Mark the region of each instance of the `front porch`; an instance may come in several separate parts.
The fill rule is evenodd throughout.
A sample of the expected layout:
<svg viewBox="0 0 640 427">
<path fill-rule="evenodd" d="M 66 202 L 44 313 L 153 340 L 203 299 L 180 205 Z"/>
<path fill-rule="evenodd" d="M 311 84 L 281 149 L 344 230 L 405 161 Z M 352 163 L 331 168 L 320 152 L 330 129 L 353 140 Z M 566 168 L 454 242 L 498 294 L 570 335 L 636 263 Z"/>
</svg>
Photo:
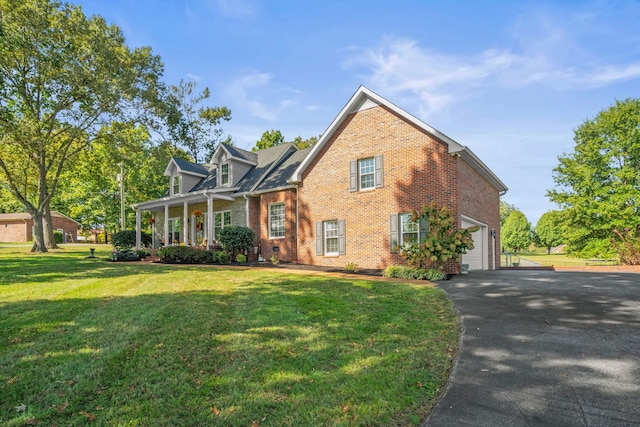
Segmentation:
<svg viewBox="0 0 640 427">
<path fill-rule="evenodd" d="M 207 248 L 216 246 L 216 237 L 217 231 L 225 226 L 231 225 L 231 206 L 237 204 L 236 199 L 227 194 L 212 192 L 204 192 L 200 194 L 191 194 L 176 198 L 175 196 L 142 203 L 132 206 L 136 211 L 136 248 L 141 249 L 142 218 L 145 211 L 152 214 L 150 221 L 152 228 L 152 250 L 163 246 L 174 245 L 199 246 Z"/>
</svg>

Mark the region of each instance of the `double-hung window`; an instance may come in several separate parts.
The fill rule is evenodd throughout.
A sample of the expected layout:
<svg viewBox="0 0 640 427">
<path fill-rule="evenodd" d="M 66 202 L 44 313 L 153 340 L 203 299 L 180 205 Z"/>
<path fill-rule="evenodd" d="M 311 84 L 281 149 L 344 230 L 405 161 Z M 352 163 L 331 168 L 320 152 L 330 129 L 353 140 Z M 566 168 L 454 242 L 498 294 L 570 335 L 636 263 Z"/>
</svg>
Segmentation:
<svg viewBox="0 0 640 427">
<path fill-rule="evenodd" d="M 219 234 L 220 230 L 231 225 L 231 211 L 222 211 L 214 213 L 214 237 L 217 241 L 219 238 Z"/>
<path fill-rule="evenodd" d="M 225 185 L 229 184 L 229 165 L 230 164 L 226 163 L 221 165 L 221 176 L 220 174 L 221 181 L 221 185 Z"/>
<path fill-rule="evenodd" d="M 412 221 L 412 214 L 408 213 L 404 213 L 399 215 L 400 219 L 400 240 L 403 244 L 408 243 L 413 241 L 418 243 L 420 236 L 420 225 L 419 221 Z"/>
<path fill-rule="evenodd" d="M 375 187 L 374 170 L 374 157 L 358 160 L 359 178 L 359 186 L 360 190 L 370 189 Z"/>
<path fill-rule="evenodd" d="M 177 195 L 180 194 L 181 181 L 181 177 L 178 175 L 172 177 L 172 193 L 173 195 Z"/>
<path fill-rule="evenodd" d="M 316 255 L 323 256 L 337 256 L 346 254 L 346 237 L 345 220 L 327 220 L 327 221 L 316 222 Z"/>
<path fill-rule="evenodd" d="M 350 161 L 350 175 L 349 188 L 350 192 L 354 192 L 378 188 L 382 188 L 384 185 L 383 174 L 383 159 L 382 155 L 376 155 L 376 156 Z"/>
<path fill-rule="evenodd" d="M 284 203 L 269 204 L 269 238 L 281 238 L 285 236 L 285 207 Z"/>
<path fill-rule="evenodd" d="M 338 221 L 324 221 L 324 251 L 325 255 L 338 255 Z"/>
<path fill-rule="evenodd" d="M 420 218 L 416 221 L 412 221 L 412 213 L 399 213 L 390 215 L 390 238 L 389 240 L 391 253 L 397 253 L 402 245 L 411 242 L 420 242 L 426 238 L 428 234 L 427 224 L 425 218 Z"/>
</svg>

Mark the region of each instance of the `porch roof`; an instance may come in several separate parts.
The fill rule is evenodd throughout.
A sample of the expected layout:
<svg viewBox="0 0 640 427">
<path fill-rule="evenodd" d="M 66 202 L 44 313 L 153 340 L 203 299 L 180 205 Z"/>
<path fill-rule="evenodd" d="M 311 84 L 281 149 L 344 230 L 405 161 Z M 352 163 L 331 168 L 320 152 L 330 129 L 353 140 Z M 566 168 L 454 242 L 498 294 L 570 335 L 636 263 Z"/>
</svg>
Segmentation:
<svg viewBox="0 0 640 427">
<path fill-rule="evenodd" d="M 177 206 L 182 206 L 185 201 L 192 204 L 194 203 L 205 202 L 210 198 L 213 200 L 235 201 L 235 198 L 229 195 L 238 189 L 236 188 L 229 188 L 222 192 L 216 192 L 211 190 L 207 190 L 171 196 L 166 196 L 155 200 L 134 204 L 132 206 L 135 210 L 140 209 L 150 211 L 158 211 L 162 209 L 166 206 L 172 207 Z"/>
</svg>

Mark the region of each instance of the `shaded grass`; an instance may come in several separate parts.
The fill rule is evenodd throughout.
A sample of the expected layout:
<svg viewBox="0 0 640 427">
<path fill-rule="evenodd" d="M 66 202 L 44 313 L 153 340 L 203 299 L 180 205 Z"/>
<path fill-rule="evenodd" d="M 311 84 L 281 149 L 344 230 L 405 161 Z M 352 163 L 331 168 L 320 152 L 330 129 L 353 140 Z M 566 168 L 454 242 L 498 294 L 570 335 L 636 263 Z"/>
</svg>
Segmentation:
<svg viewBox="0 0 640 427">
<path fill-rule="evenodd" d="M 236 425 L 416 425 L 425 418 L 444 385 L 458 340 L 458 327 L 452 306 L 442 291 L 425 285 L 295 274 L 282 270 L 203 268 L 105 262 L 101 259 L 84 259 L 84 254 L 71 247 L 53 254 L 35 255 L 0 249 L 0 419 L 4 426 L 24 425 L 29 420 L 46 425 Z M 106 259 L 110 250 L 100 248 L 96 255 Z M 25 411 L 15 410 L 24 403 Z"/>
</svg>

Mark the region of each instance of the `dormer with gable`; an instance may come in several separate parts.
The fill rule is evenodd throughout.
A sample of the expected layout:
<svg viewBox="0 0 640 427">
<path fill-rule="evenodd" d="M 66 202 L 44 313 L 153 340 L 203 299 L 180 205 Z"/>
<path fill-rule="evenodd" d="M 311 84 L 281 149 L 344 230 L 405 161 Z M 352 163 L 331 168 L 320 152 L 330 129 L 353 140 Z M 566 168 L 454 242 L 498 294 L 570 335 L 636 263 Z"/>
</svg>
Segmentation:
<svg viewBox="0 0 640 427">
<path fill-rule="evenodd" d="M 225 187 L 232 188 L 236 187 L 242 178 L 254 167 L 258 164 L 257 154 L 244 150 L 239 149 L 230 145 L 222 143 L 218 146 L 211 159 L 210 163 L 216 166 L 216 172 L 217 188 L 223 188 Z"/>
<path fill-rule="evenodd" d="M 182 159 L 176 158 L 172 158 L 164 172 L 164 176 L 169 176 L 169 196 L 177 196 L 181 194 L 185 194 L 192 190 L 201 180 L 209 175 L 209 171 L 202 165 L 192 163 Z"/>
</svg>

